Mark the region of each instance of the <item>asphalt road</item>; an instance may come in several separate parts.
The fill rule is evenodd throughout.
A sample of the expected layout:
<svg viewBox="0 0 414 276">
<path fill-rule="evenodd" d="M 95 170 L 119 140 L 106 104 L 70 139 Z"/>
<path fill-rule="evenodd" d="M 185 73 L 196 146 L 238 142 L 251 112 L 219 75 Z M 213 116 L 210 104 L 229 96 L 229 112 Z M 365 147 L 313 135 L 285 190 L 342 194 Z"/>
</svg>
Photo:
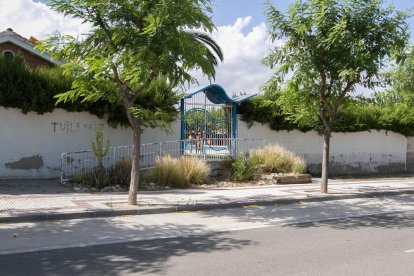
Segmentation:
<svg viewBox="0 0 414 276">
<path fill-rule="evenodd" d="M 414 226 L 413 195 L 389 198 L 340 201 L 325 203 L 258 208 L 254 205 L 250 208 L 198 213 L 173 214 L 147 217 L 139 216 L 114 219 L 101 219 L 29 224 L 1 225 L 0 230 L 0 275 L 209 275 L 414 275 Z"/>
</svg>

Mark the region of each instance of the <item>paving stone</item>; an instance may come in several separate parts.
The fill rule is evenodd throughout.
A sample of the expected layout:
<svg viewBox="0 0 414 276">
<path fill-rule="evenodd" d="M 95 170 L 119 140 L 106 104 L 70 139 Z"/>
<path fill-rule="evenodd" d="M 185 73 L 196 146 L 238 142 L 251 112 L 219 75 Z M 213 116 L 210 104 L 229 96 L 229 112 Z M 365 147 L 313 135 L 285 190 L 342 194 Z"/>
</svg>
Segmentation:
<svg viewBox="0 0 414 276">
<path fill-rule="evenodd" d="M 32 186 L 26 194 L 21 190 L 19 195 L 12 193 L 0 194 L 0 218 L 22 216 L 32 214 L 47 214 L 106 211 L 117 210 L 121 208 L 131 208 L 164 207 L 180 205 L 215 204 L 238 202 L 251 202 L 267 200 L 288 199 L 305 199 L 311 197 L 318 197 L 327 196 L 319 193 L 320 180 L 316 179 L 313 184 L 255 186 L 243 187 L 234 187 L 179 190 L 149 191 L 139 192 L 138 198 L 139 206 L 126 206 L 128 192 L 86 193 L 67 192 L 63 193 L 36 193 Z M 379 180 L 368 180 L 342 181 L 336 180 L 329 184 L 329 196 L 360 195 L 365 193 L 395 191 L 414 191 L 414 178 L 401 178 L 403 179 Z"/>
</svg>

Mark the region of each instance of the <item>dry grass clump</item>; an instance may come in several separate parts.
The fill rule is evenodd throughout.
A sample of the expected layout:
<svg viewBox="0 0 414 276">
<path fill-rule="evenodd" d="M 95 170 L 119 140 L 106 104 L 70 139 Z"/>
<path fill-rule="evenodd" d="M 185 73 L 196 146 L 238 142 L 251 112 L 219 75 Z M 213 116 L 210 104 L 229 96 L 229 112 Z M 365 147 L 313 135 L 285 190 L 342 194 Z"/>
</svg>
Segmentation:
<svg viewBox="0 0 414 276">
<path fill-rule="evenodd" d="M 306 164 L 303 158 L 299 156 L 277 144 L 275 145 L 270 144 L 260 149 L 251 150 L 250 153 L 251 162 L 255 164 L 260 164 L 261 168 L 264 173 L 304 173 L 306 170 Z"/>
<path fill-rule="evenodd" d="M 294 153 L 278 145 L 267 145 L 260 149 L 251 150 L 248 155 L 241 154 L 235 158 L 232 159 L 231 163 L 227 168 L 230 172 L 230 178 L 234 181 L 257 180 L 264 174 L 275 173 L 304 173 L 306 170 L 306 164 L 303 158 L 294 154 Z"/>
<path fill-rule="evenodd" d="M 168 155 L 157 157 L 154 168 L 152 173 L 152 177 L 155 182 L 163 186 L 182 188 L 188 187 L 192 184 L 201 184 L 206 183 L 208 175 L 210 170 L 207 164 L 204 160 L 196 158 L 190 157 L 183 157 L 175 158 Z"/>
<path fill-rule="evenodd" d="M 260 149 L 251 150 L 250 153 L 251 162 L 255 164 L 260 164 L 263 172 L 266 173 L 304 173 L 306 170 L 306 164 L 304 159 L 290 151 L 279 145 L 267 145 Z"/>
</svg>

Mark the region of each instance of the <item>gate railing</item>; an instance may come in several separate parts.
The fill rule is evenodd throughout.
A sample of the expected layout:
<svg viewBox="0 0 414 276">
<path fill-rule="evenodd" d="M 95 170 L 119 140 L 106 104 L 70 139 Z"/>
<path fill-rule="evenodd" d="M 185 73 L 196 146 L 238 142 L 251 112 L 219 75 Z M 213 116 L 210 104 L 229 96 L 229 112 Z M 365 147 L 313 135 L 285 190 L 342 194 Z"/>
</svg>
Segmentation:
<svg viewBox="0 0 414 276">
<path fill-rule="evenodd" d="M 246 139 L 242 138 L 230 139 L 220 139 L 199 138 L 193 139 L 141 144 L 140 161 L 140 165 L 141 169 L 146 169 L 154 167 L 157 156 L 169 155 L 173 157 L 186 156 L 201 158 L 208 160 L 220 160 L 235 156 L 241 153 L 248 153 L 250 149 L 254 149 L 262 147 L 265 142 L 263 139 Z M 61 154 L 61 183 L 69 181 L 82 172 L 91 171 L 98 166 L 98 160 L 92 150 L 84 150 L 86 151 L 68 152 Z M 111 168 L 124 159 L 132 157 L 133 148 L 132 144 L 127 146 L 110 147 L 107 154 L 103 159 L 103 166 L 107 169 Z"/>
</svg>

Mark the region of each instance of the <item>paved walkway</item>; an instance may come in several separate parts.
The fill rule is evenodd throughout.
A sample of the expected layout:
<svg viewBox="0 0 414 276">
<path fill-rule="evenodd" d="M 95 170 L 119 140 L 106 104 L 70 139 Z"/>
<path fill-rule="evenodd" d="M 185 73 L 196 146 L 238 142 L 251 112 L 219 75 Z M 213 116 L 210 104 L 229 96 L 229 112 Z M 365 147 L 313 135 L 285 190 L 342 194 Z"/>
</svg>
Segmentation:
<svg viewBox="0 0 414 276">
<path fill-rule="evenodd" d="M 414 177 L 407 178 L 350 180 L 330 180 L 329 187 L 329 194 L 319 194 L 319 179 L 314 179 L 312 184 L 282 185 L 260 186 L 237 188 L 203 189 L 174 190 L 150 192 L 140 192 L 137 206 L 126 205 L 127 193 L 74 193 L 54 181 L 22 181 L 0 181 L 0 222 L 16 221 L 29 221 L 51 219 L 59 219 L 85 217 L 156 213 L 233 207 L 256 204 L 283 204 L 304 201 L 319 201 L 363 197 L 378 196 L 390 194 L 414 193 Z"/>
</svg>

